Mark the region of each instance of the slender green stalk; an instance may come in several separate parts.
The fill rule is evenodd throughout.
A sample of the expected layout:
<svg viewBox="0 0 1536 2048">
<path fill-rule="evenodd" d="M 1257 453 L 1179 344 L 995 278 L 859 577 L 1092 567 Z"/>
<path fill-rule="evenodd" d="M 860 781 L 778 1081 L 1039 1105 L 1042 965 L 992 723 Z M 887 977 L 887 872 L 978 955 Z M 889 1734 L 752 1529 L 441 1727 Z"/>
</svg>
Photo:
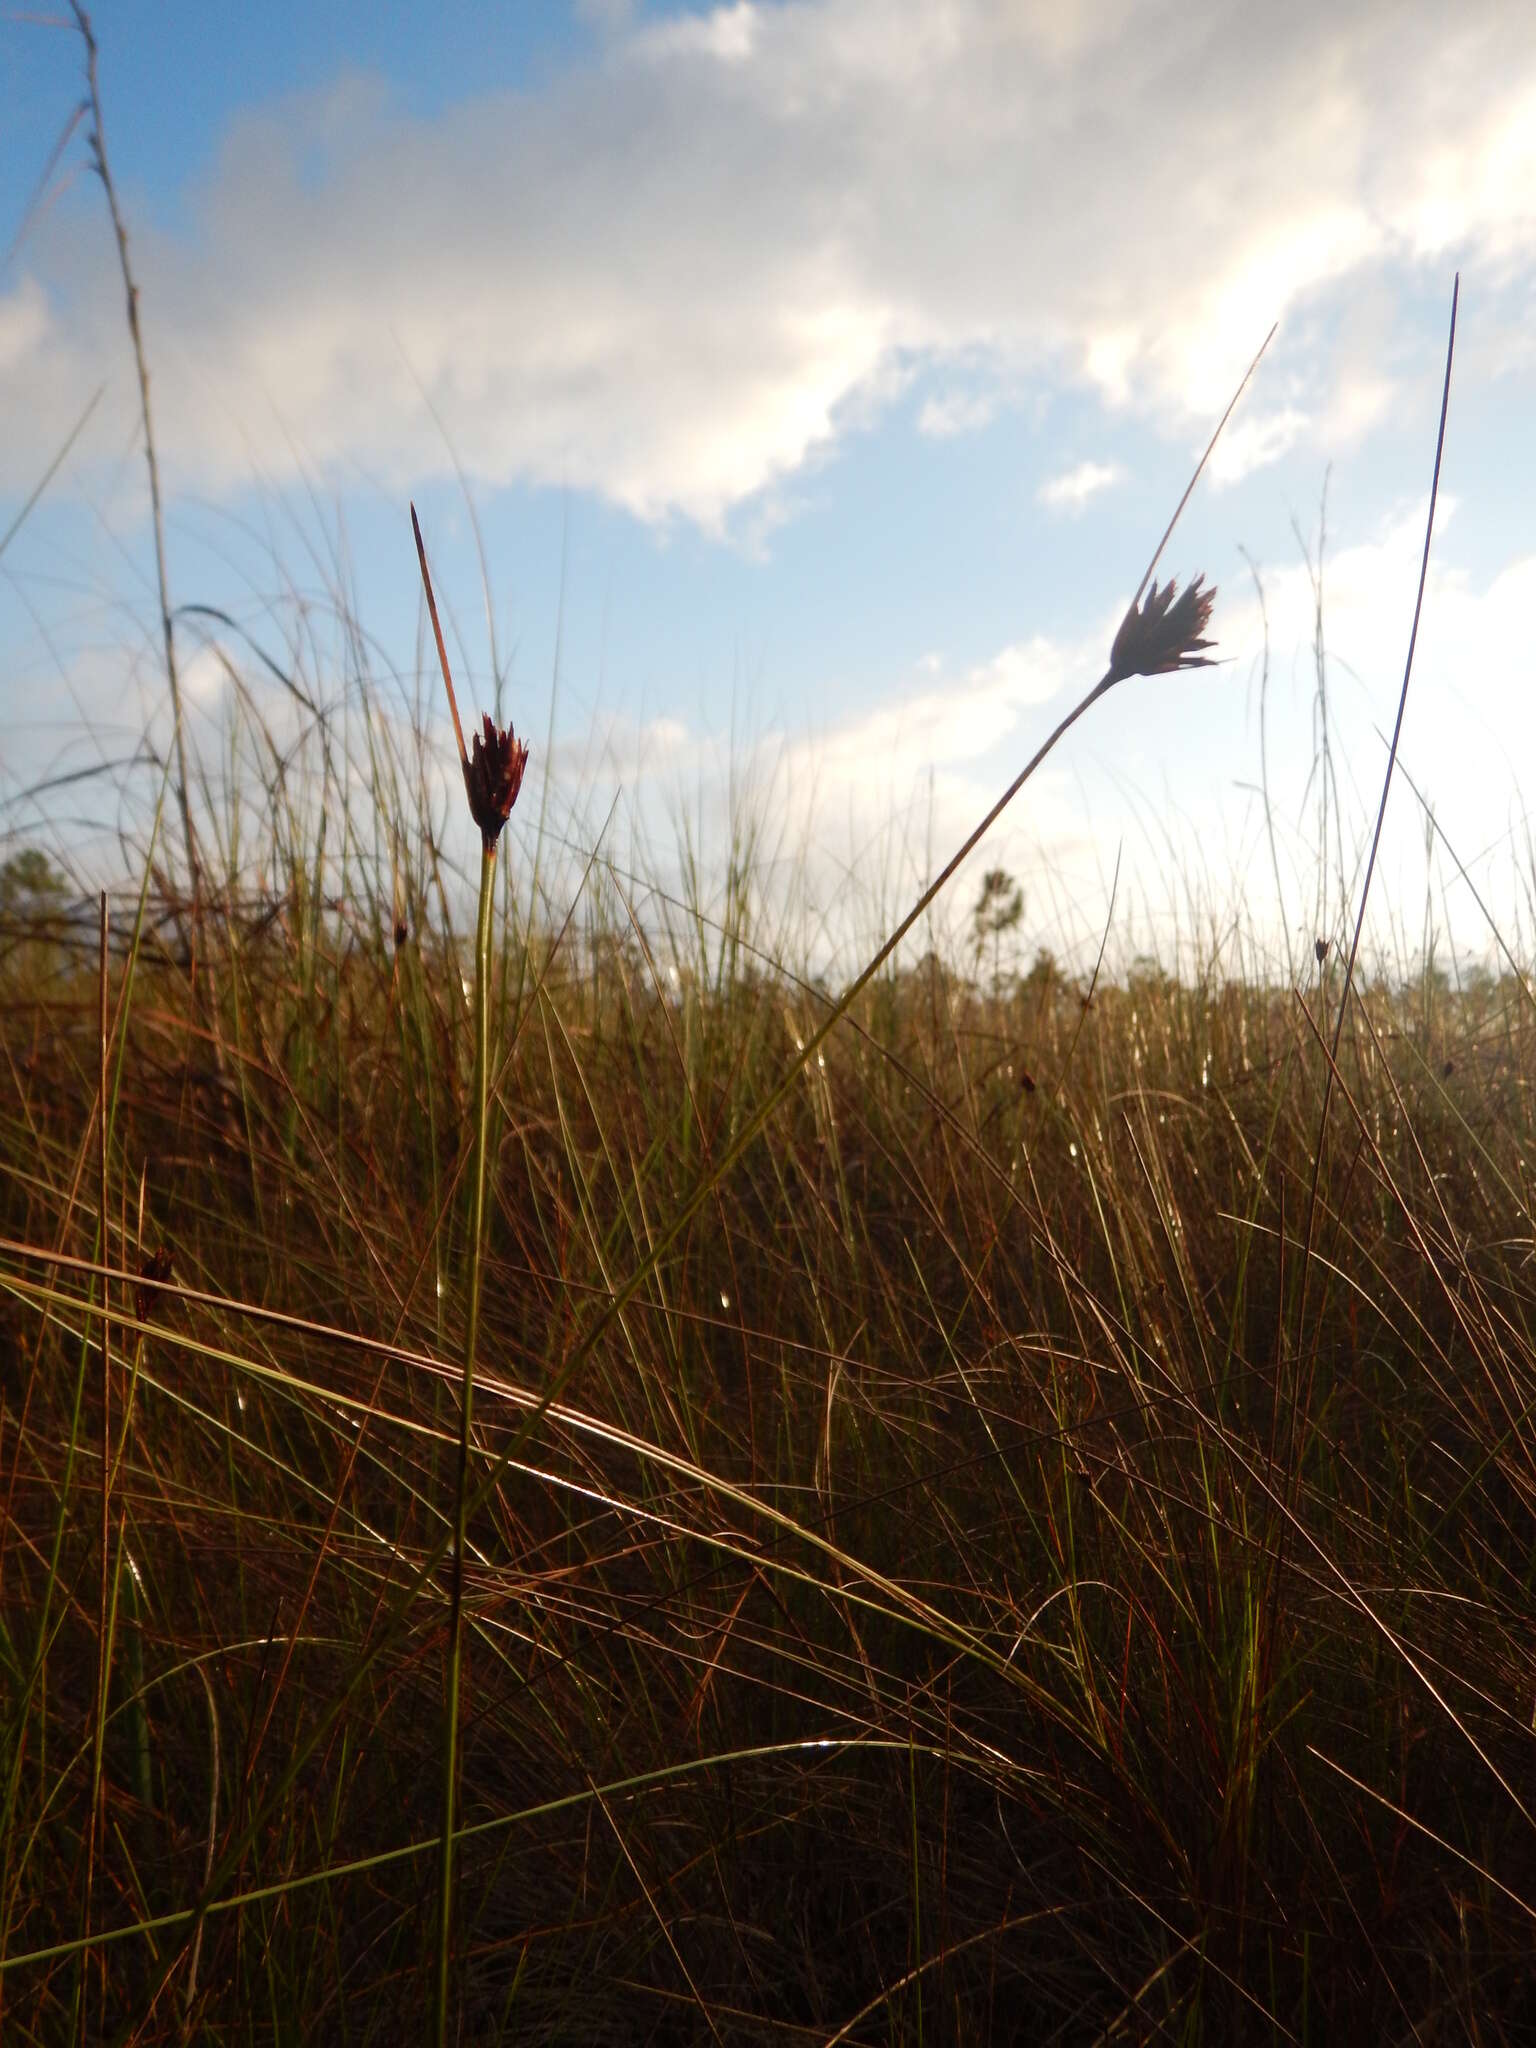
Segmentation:
<svg viewBox="0 0 1536 2048">
<path fill-rule="evenodd" d="M 483 844 L 475 952 L 474 1015 L 473 1142 L 470 1187 L 469 1266 L 458 1463 L 456 1475 L 450 1577 L 449 1637 L 444 1693 L 438 1931 L 434 2009 L 436 2041 L 441 2048 L 447 2038 L 453 1891 L 453 1841 L 457 1815 L 459 1704 L 463 1659 L 463 1590 L 473 1386 L 481 1285 L 489 1094 L 491 953 L 496 851 L 493 843 Z"/>
</svg>

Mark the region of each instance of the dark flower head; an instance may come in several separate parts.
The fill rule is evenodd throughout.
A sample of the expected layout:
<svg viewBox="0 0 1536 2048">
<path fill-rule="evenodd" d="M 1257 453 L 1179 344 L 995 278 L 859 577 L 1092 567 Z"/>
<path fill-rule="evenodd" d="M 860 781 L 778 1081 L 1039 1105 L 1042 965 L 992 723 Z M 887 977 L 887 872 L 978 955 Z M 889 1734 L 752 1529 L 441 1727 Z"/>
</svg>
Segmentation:
<svg viewBox="0 0 1536 2048">
<path fill-rule="evenodd" d="M 140 1270 L 140 1284 L 135 1289 L 135 1311 L 140 1322 L 147 1321 L 153 1309 L 159 1304 L 160 1295 L 158 1286 L 153 1291 L 142 1282 L 167 1283 L 173 1278 L 172 1256 L 168 1247 L 162 1246 L 142 1259 Z"/>
<path fill-rule="evenodd" d="M 1140 609 L 1133 601 L 1116 635 L 1110 654 L 1109 681 L 1117 681 L 1135 674 L 1154 675 L 1214 664 L 1200 651 L 1215 644 L 1203 636 L 1212 612 L 1217 591 L 1202 589 L 1203 575 L 1197 575 L 1182 595 L 1175 596 L 1177 585 L 1172 579 L 1160 589 L 1154 581 Z"/>
<path fill-rule="evenodd" d="M 493 852 L 519 792 L 528 757 L 527 745 L 517 740 L 511 727 L 498 730 L 488 714 L 483 717 L 483 734 L 474 734 L 471 755 L 464 760 L 463 771 L 471 813 L 481 830 L 486 849 Z"/>
</svg>

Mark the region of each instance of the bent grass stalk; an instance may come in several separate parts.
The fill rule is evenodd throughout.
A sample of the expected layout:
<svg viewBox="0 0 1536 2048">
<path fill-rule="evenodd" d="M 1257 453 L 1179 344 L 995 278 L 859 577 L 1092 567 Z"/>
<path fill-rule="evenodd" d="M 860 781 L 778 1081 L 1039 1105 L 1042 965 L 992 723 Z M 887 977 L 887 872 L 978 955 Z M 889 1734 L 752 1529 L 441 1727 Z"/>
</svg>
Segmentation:
<svg viewBox="0 0 1536 2048">
<path fill-rule="evenodd" d="M 481 832 L 482 844 L 475 951 L 469 1263 L 458 1453 L 453 1507 L 448 1646 L 444 1690 L 437 1938 L 434 1999 L 434 2029 L 439 2048 L 446 2042 L 452 1941 L 453 1851 L 459 1779 L 459 1705 L 463 1664 L 463 1592 L 473 1388 L 481 1290 L 489 1094 L 492 927 L 497 843 L 520 788 L 528 749 L 516 739 L 511 726 L 499 731 L 487 716 L 468 753 L 419 524 L 413 504 L 411 518 L 426 599 L 457 740 L 469 809 Z"/>
<path fill-rule="evenodd" d="M 1234 391 L 1161 536 L 1112 643 L 1109 664 L 1100 680 L 1067 712 L 817 1026 L 804 1040 L 769 1094 L 703 1174 L 643 1258 L 582 1335 L 502 1460 L 518 1455 L 529 1432 L 580 1371 L 609 1330 L 736 1163 L 745 1155 L 834 1029 L 1071 727 L 1114 685 L 1136 674 L 1154 676 L 1212 664 L 1202 651 L 1212 643 L 1202 637 L 1214 606 L 1215 588 L 1202 591 L 1203 575 L 1197 575 L 1180 596 L 1172 579 L 1160 590 L 1153 577 L 1167 544 L 1227 424 L 1278 329 L 1272 325 Z M 500 1460 L 481 1485 L 488 1496 L 504 1467 Z M 447 675 L 440 631 L 437 642 Z"/>
<path fill-rule="evenodd" d="M 586 1339 L 574 1351 L 470 1498 L 468 1494 L 469 1426 L 480 1274 L 487 1102 L 485 1041 L 488 1034 L 489 903 L 496 839 L 521 782 L 527 750 L 485 718 L 485 745 L 475 737 L 473 762 L 463 754 L 462 733 L 414 507 L 412 518 L 443 673 L 449 692 L 470 805 L 483 836 L 480 914 L 476 953 L 476 1121 L 472 1183 L 470 1284 L 451 1574 L 449 1662 L 445 1691 L 444 1767 L 439 1868 L 439 1912 L 434 2037 L 440 2048 L 446 2043 L 453 1865 L 452 1844 L 458 1763 L 457 1704 L 462 1666 L 462 1559 L 467 1513 L 485 1502 L 528 1435 L 663 1254 L 794 1085 L 795 1078 L 902 939 L 1065 733 L 1111 687 L 1134 674 L 1159 675 L 1212 664 L 1203 651 L 1215 596 L 1197 575 L 1181 595 L 1173 582 L 1146 590 L 1150 569 L 1116 633 L 1107 669 L 1097 684 L 1067 713 L 807 1041 L 774 1092 L 678 1211 L 650 1257 L 615 1295 Z M 496 819 L 493 793 L 510 785 L 504 808 Z M 499 767 L 498 748 L 510 750 L 511 764 Z"/>
</svg>

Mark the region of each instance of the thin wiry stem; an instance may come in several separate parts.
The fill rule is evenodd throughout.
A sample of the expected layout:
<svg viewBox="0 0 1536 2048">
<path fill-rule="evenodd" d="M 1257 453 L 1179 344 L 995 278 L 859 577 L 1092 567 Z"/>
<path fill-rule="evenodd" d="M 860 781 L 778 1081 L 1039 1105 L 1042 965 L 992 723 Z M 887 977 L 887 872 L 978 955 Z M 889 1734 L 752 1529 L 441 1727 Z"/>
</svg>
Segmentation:
<svg viewBox="0 0 1536 2048">
<path fill-rule="evenodd" d="M 1350 997 L 1368 900 L 1383 828 L 1409 690 L 1429 564 L 1443 455 L 1454 354 L 1459 291 L 1459 271 L 1454 280 L 1437 441 L 1418 585 L 1402 684 L 1375 826 L 1360 897 L 1349 956 L 1332 1037 L 1311 1175 L 1297 1322 L 1297 1358 L 1302 1356 L 1308 1273 L 1313 1248 L 1322 1157 L 1342 1029 Z"/>
<path fill-rule="evenodd" d="M 219 1722 L 215 1697 L 205 1669 L 199 1664 L 194 1667 L 203 1687 L 208 1713 L 210 1794 L 203 1878 L 205 1891 L 210 1875 L 217 1841 L 220 1764 Z M 187 2038 L 195 2002 L 202 1946 L 206 1923 L 205 1916 L 200 1915 L 195 1926 L 183 1995 L 183 2041 Z"/>
<path fill-rule="evenodd" d="M 1264 356 L 1279 326 L 1276 321 L 1271 327 L 1231 398 L 1185 488 L 1184 492 L 1167 524 L 1132 600 L 1133 607 L 1138 604 L 1159 563 L 1163 552 L 1231 416 Z"/>
<path fill-rule="evenodd" d="M 92 123 L 90 142 L 93 163 L 106 197 L 117 246 L 126 298 L 127 317 L 137 376 L 150 494 L 158 596 L 166 673 L 173 720 L 173 736 L 177 770 L 177 790 L 192 897 L 194 931 L 199 921 L 201 896 L 199 856 L 191 815 L 181 692 L 167 570 L 162 498 L 150 398 L 150 379 L 139 318 L 139 292 L 129 260 L 128 238 L 107 156 L 98 80 L 98 50 L 90 18 L 79 0 L 72 0 L 73 14 L 86 51 L 87 87 Z"/>
<path fill-rule="evenodd" d="M 1313 1258 L 1322 1164 L 1344 1018 L 1348 1007 L 1364 921 L 1392 781 L 1410 682 L 1429 563 L 1442 462 L 1453 364 L 1459 292 L 1459 271 L 1454 281 L 1437 440 L 1418 587 L 1403 678 L 1385 775 L 1325 1072 L 1323 1096 L 1312 1160 L 1295 1329 L 1295 1369 L 1289 1423 L 1289 1464 L 1288 1499 L 1294 1499 L 1299 1491 L 1305 1421 L 1311 1406 L 1316 1358 L 1306 1361 L 1305 1330 L 1309 1276 Z M 1268 1603 L 1271 1631 L 1277 1614 L 1290 1524 L 1284 1521 L 1269 1573 Z"/>
</svg>

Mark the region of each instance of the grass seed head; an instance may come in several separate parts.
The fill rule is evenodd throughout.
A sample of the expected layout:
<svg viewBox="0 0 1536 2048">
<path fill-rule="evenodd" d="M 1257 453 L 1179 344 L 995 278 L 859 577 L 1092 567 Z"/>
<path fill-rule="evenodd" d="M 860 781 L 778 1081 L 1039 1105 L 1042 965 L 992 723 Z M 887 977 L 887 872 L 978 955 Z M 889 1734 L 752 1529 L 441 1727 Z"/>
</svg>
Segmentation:
<svg viewBox="0 0 1536 2048">
<path fill-rule="evenodd" d="M 1155 675 L 1214 664 L 1201 651 L 1215 644 L 1202 636 L 1210 621 L 1216 595 L 1215 588 L 1203 589 L 1203 575 L 1197 575 L 1182 595 L 1176 596 L 1177 584 L 1172 578 L 1161 590 L 1154 580 L 1140 609 L 1133 601 L 1115 637 L 1110 654 L 1110 680 L 1117 681 L 1135 674 Z"/>
<path fill-rule="evenodd" d="M 481 830 L 486 849 L 492 852 L 518 796 L 528 757 L 528 746 L 516 738 L 512 726 L 500 730 L 488 715 L 483 716 L 483 733 L 474 734 L 471 753 L 463 762 L 464 779 L 472 816 Z"/>
</svg>

